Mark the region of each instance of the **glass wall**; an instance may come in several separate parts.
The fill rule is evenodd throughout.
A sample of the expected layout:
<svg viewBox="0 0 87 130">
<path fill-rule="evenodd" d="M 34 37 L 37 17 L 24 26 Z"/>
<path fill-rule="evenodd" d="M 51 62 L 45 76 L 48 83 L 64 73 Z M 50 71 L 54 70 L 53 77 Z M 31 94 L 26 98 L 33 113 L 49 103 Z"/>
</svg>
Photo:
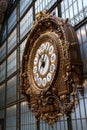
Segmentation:
<svg viewBox="0 0 87 130">
<path fill-rule="evenodd" d="M 2 34 L 2 42 L 5 40 L 6 36 L 6 25 L 4 23 Z"/>
<path fill-rule="evenodd" d="M 36 130 L 37 126 L 36 128 L 36 120 L 34 116 L 32 115 L 31 111 L 29 111 L 28 107 L 28 103 L 24 101 L 24 102 L 21 103 L 21 118 L 20 116 L 21 120 L 21 130 Z"/>
<path fill-rule="evenodd" d="M 40 121 L 40 128 L 38 129 L 43 130 L 58 130 L 56 129 L 61 130 L 68 130 L 67 123 L 67 122 L 64 117 L 62 119 L 55 123 L 53 124 L 55 125 L 51 126 L 47 123 L 43 121 Z"/>
<path fill-rule="evenodd" d="M 5 84 L 1 84 L 3 85 L 0 85 L 0 107 L 4 106 L 5 104 Z"/>
<path fill-rule="evenodd" d="M 7 49 L 8 53 L 16 46 L 17 42 L 17 32 L 16 27 L 13 32 L 12 32 L 8 38 L 8 42 Z"/>
<path fill-rule="evenodd" d="M 7 81 L 7 99 L 6 97 L 7 101 L 7 104 L 12 102 L 16 101 L 16 76 Z M 14 93 L 13 94 L 13 92 L 14 92 Z"/>
<path fill-rule="evenodd" d="M 83 19 L 87 17 L 87 1 L 83 0 L 63 0 L 61 3 L 61 7 L 62 17 L 65 18 L 69 18 L 72 25 L 75 25 L 82 21 Z"/>
<path fill-rule="evenodd" d="M 10 32 L 15 25 L 17 21 L 16 9 L 16 7 L 10 16 L 8 20 L 8 34 Z"/>
<path fill-rule="evenodd" d="M 17 67 L 16 65 L 17 63 L 16 58 L 17 60 L 16 50 L 8 57 L 7 62 L 7 76 L 11 75 L 12 73 L 16 71 Z"/>
<path fill-rule="evenodd" d="M 1 47 L 0 50 L 0 62 L 5 58 L 6 54 L 6 40 Z"/>
<path fill-rule="evenodd" d="M 26 39 L 21 43 L 20 48 L 20 65 L 21 67 L 23 53 L 25 45 L 27 40 Z"/>
<path fill-rule="evenodd" d="M 6 61 L 4 61 L 0 66 L 0 81 L 1 83 L 4 79 L 5 80 L 6 68 Z"/>
<path fill-rule="evenodd" d="M 4 110 L 0 110 L 0 119 L 4 119 Z"/>
<path fill-rule="evenodd" d="M 33 20 L 33 13 L 32 15 L 33 11 L 32 13 L 32 8 L 31 8 L 24 17 L 21 21 L 20 24 L 20 39 L 21 39 L 28 33 L 31 28 Z"/>
<path fill-rule="evenodd" d="M 43 10 L 50 9 L 51 7 L 57 0 L 36 0 L 35 5 L 35 13 L 39 12 Z"/>
<path fill-rule="evenodd" d="M 0 129 L 3 130 L 4 130 L 5 126 L 4 128 L 4 120 L 5 122 L 4 117 L 4 109 L 2 110 L 0 110 Z"/>
<path fill-rule="evenodd" d="M 87 76 L 87 24 L 84 25 L 75 32 L 77 32 L 77 36 L 79 41 L 80 46 L 80 50 L 83 63 L 83 70 L 84 76 Z"/>
<path fill-rule="evenodd" d="M 22 16 L 25 11 L 26 11 L 30 4 L 31 4 L 32 0 L 20 0 L 20 18 Z"/>
<path fill-rule="evenodd" d="M 6 109 L 6 130 L 16 130 L 16 105 L 13 106 Z"/>
</svg>

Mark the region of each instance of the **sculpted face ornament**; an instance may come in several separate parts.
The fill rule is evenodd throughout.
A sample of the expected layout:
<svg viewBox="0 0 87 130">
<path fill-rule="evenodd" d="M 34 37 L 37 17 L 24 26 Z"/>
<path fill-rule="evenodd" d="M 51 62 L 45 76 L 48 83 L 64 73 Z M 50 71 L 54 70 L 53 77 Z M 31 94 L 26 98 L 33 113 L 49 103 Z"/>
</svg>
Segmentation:
<svg viewBox="0 0 87 130">
<path fill-rule="evenodd" d="M 37 14 L 36 19 L 29 35 L 27 41 L 24 51 L 22 60 L 22 64 L 21 85 L 21 93 L 24 94 L 27 99 L 32 110 L 32 111 L 37 119 L 43 119 L 51 125 L 58 120 L 61 116 L 65 114 L 67 117 L 69 113 L 70 114 L 75 107 L 78 101 L 77 93 L 76 93 L 82 78 L 82 65 L 80 57 L 78 41 L 75 32 L 70 24 L 60 18 L 58 18 L 52 15 L 50 15 L 48 11 L 44 11 L 46 12 L 41 12 Z"/>
</svg>

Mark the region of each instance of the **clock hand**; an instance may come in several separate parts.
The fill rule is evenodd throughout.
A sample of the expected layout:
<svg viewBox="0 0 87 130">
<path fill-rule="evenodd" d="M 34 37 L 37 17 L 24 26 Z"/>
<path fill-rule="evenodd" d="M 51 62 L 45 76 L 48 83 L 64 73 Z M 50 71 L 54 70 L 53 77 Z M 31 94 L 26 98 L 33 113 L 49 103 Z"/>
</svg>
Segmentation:
<svg viewBox="0 0 87 130">
<path fill-rule="evenodd" d="M 43 66 L 44 69 L 45 63 L 43 60 L 40 67 L 40 70 Z"/>
<path fill-rule="evenodd" d="M 40 69 L 40 74 L 42 74 L 44 67 L 44 62 L 41 62 Z"/>
<path fill-rule="evenodd" d="M 45 53 L 42 59 L 42 61 L 44 61 L 45 55 Z"/>
<path fill-rule="evenodd" d="M 44 68 L 45 64 L 44 60 L 42 63 L 42 67 Z"/>
<path fill-rule="evenodd" d="M 45 58 L 45 63 L 47 59 L 47 55 Z"/>
<path fill-rule="evenodd" d="M 39 58 L 41 58 L 41 56 L 38 52 Z"/>
<path fill-rule="evenodd" d="M 41 61 L 41 65 L 40 66 L 41 74 L 45 66 L 46 55 L 44 53 L 43 58 L 41 55 L 41 60 L 40 58 Z"/>
<path fill-rule="evenodd" d="M 40 70 L 42 67 L 42 63 L 41 61 Z"/>
<path fill-rule="evenodd" d="M 45 53 L 43 57 L 41 57 L 41 63 L 40 70 L 41 68 L 42 66 L 44 69 L 45 63 L 44 59 L 45 61 Z"/>
</svg>

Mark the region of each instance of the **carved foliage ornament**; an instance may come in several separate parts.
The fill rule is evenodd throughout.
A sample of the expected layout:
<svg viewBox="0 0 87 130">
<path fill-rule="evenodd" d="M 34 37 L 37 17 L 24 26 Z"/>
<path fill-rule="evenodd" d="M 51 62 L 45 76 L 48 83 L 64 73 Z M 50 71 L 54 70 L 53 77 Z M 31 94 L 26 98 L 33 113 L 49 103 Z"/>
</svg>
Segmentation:
<svg viewBox="0 0 87 130">
<path fill-rule="evenodd" d="M 82 65 L 80 57 L 78 41 L 75 32 L 72 27 L 67 21 L 49 14 L 48 10 L 43 12 L 41 12 L 36 15 L 36 20 L 34 23 L 30 33 L 29 34 L 22 58 L 22 64 L 21 85 L 21 93 L 24 94 L 27 99 L 29 103 L 29 107 L 31 107 L 32 111 L 37 119 L 43 119 L 50 124 L 52 124 L 65 114 L 67 115 L 72 112 L 75 107 L 77 102 L 78 102 L 77 93 L 77 89 L 79 85 L 81 82 L 82 76 L 81 78 L 82 72 Z"/>
</svg>

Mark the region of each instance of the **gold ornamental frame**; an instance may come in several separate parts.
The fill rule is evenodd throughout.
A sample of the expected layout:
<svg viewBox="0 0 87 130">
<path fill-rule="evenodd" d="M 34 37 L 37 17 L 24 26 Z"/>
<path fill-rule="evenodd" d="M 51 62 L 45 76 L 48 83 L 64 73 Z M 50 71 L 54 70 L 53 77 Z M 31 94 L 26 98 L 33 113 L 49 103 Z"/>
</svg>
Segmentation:
<svg viewBox="0 0 87 130">
<path fill-rule="evenodd" d="M 78 40 L 75 32 L 73 28 L 68 22 L 68 21 L 57 17 L 53 15 L 50 15 L 48 11 L 43 11 L 45 12 L 41 12 L 36 15 L 36 19 L 31 30 L 27 39 L 26 45 L 24 51 L 22 59 L 22 65 L 21 80 L 21 84 L 20 91 L 26 98 L 29 103 L 29 107 L 31 107 L 33 113 L 37 119 L 37 120 L 42 119 L 43 119 L 48 123 L 52 125 L 55 122 L 62 116 L 65 114 L 67 116 L 75 108 L 77 101 L 78 103 L 77 90 L 79 85 L 82 84 L 82 63 L 80 55 Z M 34 56 L 37 49 L 40 44 L 46 40 L 51 40 L 52 44 L 57 47 L 56 51 L 58 51 L 57 54 L 57 59 L 56 72 L 51 82 L 48 87 L 43 88 L 45 89 L 40 89 L 39 87 L 34 85 L 32 76 L 33 62 Z"/>
</svg>

